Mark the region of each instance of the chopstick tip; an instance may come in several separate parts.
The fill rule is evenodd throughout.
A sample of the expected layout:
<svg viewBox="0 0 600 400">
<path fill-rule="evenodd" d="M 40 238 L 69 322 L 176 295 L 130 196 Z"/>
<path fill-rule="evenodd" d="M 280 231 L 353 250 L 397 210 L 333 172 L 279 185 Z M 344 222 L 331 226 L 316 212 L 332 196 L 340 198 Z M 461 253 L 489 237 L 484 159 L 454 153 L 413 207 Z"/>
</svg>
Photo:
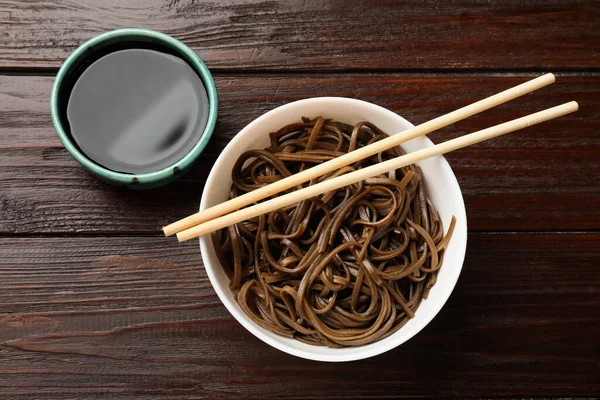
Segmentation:
<svg viewBox="0 0 600 400">
<path fill-rule="evenodd" d="M 574 101 L 570 102 L 571 105 L 572 103 L 573 111 L 575 111 L 579 110 L 579 106 L 578 102 Z"/>
<path fill-rule="evenodd" d="M 558 108 L 558 107 L 563 109 L 565 113 L 566 114 L 575 112 L 579 110 L 579 104 L 575 101 L 571 101 L 556 107 Z"/>
</svg>

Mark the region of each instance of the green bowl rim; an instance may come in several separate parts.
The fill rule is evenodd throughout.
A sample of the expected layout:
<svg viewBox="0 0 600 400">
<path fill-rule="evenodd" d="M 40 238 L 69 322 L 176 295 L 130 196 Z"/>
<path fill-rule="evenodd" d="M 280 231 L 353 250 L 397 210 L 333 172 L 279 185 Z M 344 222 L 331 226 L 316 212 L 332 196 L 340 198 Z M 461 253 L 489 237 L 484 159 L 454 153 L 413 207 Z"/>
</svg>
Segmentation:
<svg viewBox="0 0 600 400">
<path fill-rule="evenodd" d="M 205 148 L 213 133 L 216 124 L 218 104 L 218 98 L 215 84 L 212 75 L 200 57 L 184 43 L 166 34 L 152 30 L 135 28 L 124 28 L 103 33 L 85 42 L 69 55 L 59 70 L 54 81 L 51 94 L 50 109 L 52 122 L 60 140 L 71 155 L 81 164 L 92 172 L 109 181 L 126 185 L 137 184 L 154 183 L 170 179 L 179 172 L 187 170 L 196 160 Z M 198 142 L 183 158 L 170 166 L 154 172 L 141 174 L 130 174 L 113 171 L 101 166 L 90 159 L 75 146 L 63 128 L 58 115 L 58 92 L 61 85 L 69 68 L 82 57 L 87 49 L 92 46 L 97 45 L 107 40 L 116 39 L 127 36 L 141 36 L 157 40 L 181 53 L 193 66 L 200 75 L 208 94 L 209 106 L 209 111 L 207 123 L 203 133 Z"/>
</svg>

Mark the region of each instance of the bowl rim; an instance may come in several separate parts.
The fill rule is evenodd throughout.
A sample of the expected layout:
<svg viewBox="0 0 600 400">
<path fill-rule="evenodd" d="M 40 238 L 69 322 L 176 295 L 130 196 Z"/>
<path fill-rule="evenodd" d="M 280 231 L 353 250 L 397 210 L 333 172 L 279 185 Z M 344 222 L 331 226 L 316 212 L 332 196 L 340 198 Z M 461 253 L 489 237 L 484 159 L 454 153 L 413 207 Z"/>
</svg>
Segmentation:
<svg viewBox="0 0 600 400">
<path fill-rule="evenodd" d="M 467 238 L 467 228 L 466 211 L 462 192 L 450 165 L 443 156 L 438 156 L 443 168 L 448 170 L 453 178 L 451 184 L 456 186 L 458 195 L 456 199 L 460 213 L 456 218 L 464 218 L 464 224 L 457 224 L 454 232 L 458 233 L 462 225 L 462 234 L 464 241 L 456 250 L 456 272 L 451 281 L 446 281 L 443 292 L 439 294 L 440 300 L 435 308 L 421 320 L 421 324 L 409 335 L 401 341 L 388 341 L 383 344 L 379 341 L 364 346 L 350 347 L 355 351 L 334 355 L 319 354 L 320 346 L 314 346 L 315 352 L 302 350 L 271 339 L 264 328 L 257 325 L 241 311 L 237 310 L 225 291 L 229 288 L 218 283 L 213 264 L 207 263 L 202 256 L 204 268 L 216 293 L 231 315 L 245 328 L 255 336 L 267 344 L 286 353 L 302 358 L 316 361 L 331 362 L 340 362 L 355 361 L 372 357 L 384 353 L 397 347 L 409 340 L 426 327 L 440 311 L 446 303 L 455 287 L 461 273 L 466 252 Z M 391 113 L 396 118 L 404 122 L 410 127 L 415 127 L 410 122 L 392 111 L 370 102 L 351 98 L 329 96 L 303 99 L 285 104 L 275 108 L 263 114 L 244 127 L 225 147 L 212 167 L 205 184 L 200 203 L 200 211 L 206 208 L 207 195 L 210 191 L 211 183 L 214 179 L 222 159 L 227 158 L 228 152 L 237 146 L 243 136 L 272 115 L 292 107 L 296 107 L 305 103 L 331 101 L 344 103 L 348 106 L 355 104 L 362 106 L 374 107 L 385 113 Z M 209 234 L 199 237 L 201 254 L 206 254 L 208 249 L 212 242 Z M 424 135 L 425 147 L 433 146 L 433 142 Z M 399 330 L 386 339 L 391 338 L 403 329 Z"/>
<path fill-rule="evenodd" d="M 70 54 L 60 68 L 53 83 L 50 99 L 50 109 L 51 119 L 55 130 L 60 140 L 69 153 L 82 165 L 93 173 L 110 182 L 124 185 L 157 183 L 170 180 L 175 175 L 190 168 L 200 155 L 208 143 L 212 135 L 216 124 L 218 108 L 218 96 L 214 80 L 208 68 L 199 56 L 190 48 L 182 42 L 164 33 L 147 29 L 133 28 L 125 28 L 105 32 L 86 41 Z M 198 142 L 183 158 L 169 166 L 153 172 L 138 174 L 132 174 L 119 172 L 108 169 L 88 158 L 73 142 L 63 126 L 59 116 L 59 92 L 70 69 L 82 59 L 90 48 L 108 42 L 122 40 L 133 37 L 151 39 L 175 50 L 188 61 L 199 75 L 207 92 L 209 107 L 208 119 L 203 132 Z"/>
</svg>

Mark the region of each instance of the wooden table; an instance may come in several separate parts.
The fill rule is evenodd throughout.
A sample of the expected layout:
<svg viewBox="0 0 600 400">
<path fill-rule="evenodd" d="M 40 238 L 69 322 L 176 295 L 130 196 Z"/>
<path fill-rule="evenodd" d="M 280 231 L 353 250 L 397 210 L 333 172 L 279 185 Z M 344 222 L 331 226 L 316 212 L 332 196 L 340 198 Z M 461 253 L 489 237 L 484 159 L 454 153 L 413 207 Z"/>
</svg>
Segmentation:
<svg viewBox="0 0 600 400">
<path fill-rule="evenodd" d="M 206 2 L 190 0 L 0 1 L 0 399 L 143 398 L 186 399 L 217 397 L 329 398 L 423 396 L 600 396 L 599 358 L 600 316 L 600 7 L 599 1 L 417 2 L 331 0 L 326 2 L 237 0 Z M 448 303 L 431 324 L 401 347 L 369 360 L 340 364 L 317 363 L 292 357 L 261 343 L 236 322 L 220 302 L 206 277 L 196 241 L 180 245 L 161 236 L 160 227 L 195 211 L 211 164 L 231 138 L 250 121 L 278 105 L 313 96 L 345 96 L 375 102 L 418 124 L 550 70 L 559 76 L 555 85 L 430 135 L 437 142 L 571 100 L 581 103 L 579 113 L 449 155 L 448 159 L 459 180 L 467 206 L 469 233 L 467 256 L 461 278 Z M 174 184 L 144 193 L 113 188 L 96 180 L 68 155 L 51 127 L 48 98 L 55 73 L 70 51 L 95 34 L 121 27 L 142 27 L 159 30 L 179 38 L 199 53 L 214 74 L 220 98 L 219 122 L 205 154 L 190 174 Z"/>
</svg>

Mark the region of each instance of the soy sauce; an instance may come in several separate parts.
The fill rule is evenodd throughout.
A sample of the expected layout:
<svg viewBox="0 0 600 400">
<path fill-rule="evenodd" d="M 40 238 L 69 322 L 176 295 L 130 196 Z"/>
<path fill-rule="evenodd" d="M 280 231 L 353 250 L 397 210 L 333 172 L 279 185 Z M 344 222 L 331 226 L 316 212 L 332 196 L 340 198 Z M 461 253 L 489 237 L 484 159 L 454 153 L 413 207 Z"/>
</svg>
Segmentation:
<svg viewBox="0 0 600 400">
<path fill-rule="evenodd" d="M 126 49 L 112 52 L 101 57 L 85 68 L 75 82 L 69 95 L 66 113 L 71 135 L 79 147 L 90 159 L 113 171 L 135 174 L 154 172 L 170 166 L 183 158 L 198 142 L 207 123 L 209 104 L 206 91 L 198 74 L 182 59 L 174 55 L 150 49 Z"/>
</svg>

